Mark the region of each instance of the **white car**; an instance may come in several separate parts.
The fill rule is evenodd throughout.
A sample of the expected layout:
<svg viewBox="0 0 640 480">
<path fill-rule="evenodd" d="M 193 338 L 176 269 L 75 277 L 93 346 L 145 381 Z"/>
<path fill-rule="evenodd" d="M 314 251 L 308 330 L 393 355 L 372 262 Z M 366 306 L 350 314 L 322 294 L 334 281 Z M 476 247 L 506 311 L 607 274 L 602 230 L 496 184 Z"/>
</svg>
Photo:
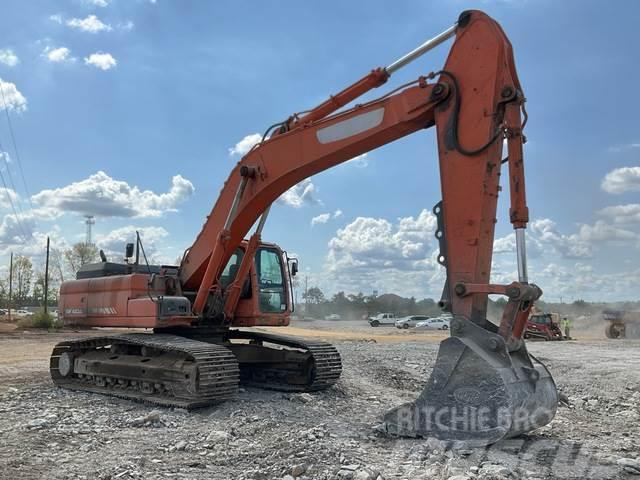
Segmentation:
<svg viewBox="0 0 640 480">
<path fill-rule="evenodd" d="M 415 328 L 418 330 L 447 330 L 450 328 L 450 324 L 451 316 L 441 316 L 432 318 L 419 322 L 418 323 Z"/>
<path fill-rule="evenodd" d="M 396 320 L 395 324 L 396 328 L 401 329 L 406 329 L 417 326 L 418 323 L 425 321 L 429 319 L 429 317 L 425 315 L 413 315 L 405 317 L 400 319 Z"/>
<path fill-rule="evenodd" d="M 325 320 L 341 320 L 341 316 L 338 314 L 332 314 L 325 316 Z"/>
<path fill-rule="evenodd" d="M 380 313 L 368 319 L 369 324 L 373 327 L 377 327 L 383 325 L 395 325 L 395 321 L 398 319 L 395 314 L 391 313 Z"/>
<path fill-rule="evenodd" d="M 18 316 L 33 316 L 34 314 L 35 313 L 26 310 L 20 309 L 15 311 L 15 315 Z"/>
</svg>

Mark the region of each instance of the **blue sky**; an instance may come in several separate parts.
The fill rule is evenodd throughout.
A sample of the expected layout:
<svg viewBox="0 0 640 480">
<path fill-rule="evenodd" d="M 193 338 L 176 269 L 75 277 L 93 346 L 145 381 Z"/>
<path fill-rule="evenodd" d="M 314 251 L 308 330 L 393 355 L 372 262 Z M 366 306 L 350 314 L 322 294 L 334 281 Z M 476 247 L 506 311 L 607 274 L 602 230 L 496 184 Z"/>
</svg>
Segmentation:
<svg viewBox="0 0 640 480">
<path fill-rule="evenodd" d="M 635 91 L 639 74 L 637 20 L 640 16 L 638 1 L 512 1 L 220 2 L 161 0 L 98 0 L 38 1 L 4 0 L 0 25 L 0 73 L 26 182 L 25 188 L 0 101 L 0 141 L 9 163 L 0 162 L 10 191 L 0 195 L 0 253 L 5 261 L 10 251 L 32 255 L 39 264 L 47 233 L 59 250 L 84 238 L 83 214 L 95 214 L 94 236 L 99 246 L 116 256 L 138 227 L 157 260 L 171 262 L 192 243 L 232 166 L 241 158 L 242 140 L 297 111 L 311 107 L 378 66 L 385 65 L 452 24 L 463 9 L 481 8 L 500 22 L 512 42 L 530 116 L 525 157 L 532 224 L 530 229 L 531 279 L 542 286 L 549 301 L 636 299 L 640 275 L 640 135 L 637 117 L 640 101 Z M 433 218 L 429 212 L 440 196 L 434 131 L 424 131 L 312 178 L 288 193 L 273 209 L 263 237 L 299 255 L 304 274 L 328 293 L 379 290 L 420 297 L 439 295 L 444 277 L 434 261 Z M 515 279 L 513 240 L 503 201 L 494 259 L 494 278 L 500 282 Z M 450 41 L 403 70 L 375 95 L 442 66 Z M 8 197 L 12 199 L 20 221 L 16 221 Z"/>
</svg>

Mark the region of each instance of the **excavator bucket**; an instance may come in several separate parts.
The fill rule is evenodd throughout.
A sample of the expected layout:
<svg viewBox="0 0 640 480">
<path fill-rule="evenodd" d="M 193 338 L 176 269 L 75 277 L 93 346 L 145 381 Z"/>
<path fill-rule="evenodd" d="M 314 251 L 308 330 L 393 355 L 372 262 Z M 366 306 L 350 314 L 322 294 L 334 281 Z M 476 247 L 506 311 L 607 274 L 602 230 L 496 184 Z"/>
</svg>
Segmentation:
<svg viewBox="0 0 640 480">
<path fill-rule="evenodd" d="M 523 340 L 516 348 L 510 347 L 497 332 L 497 328 L 488 321 L 486 329 L 461 317 L 455 317 L 451 323 L 452 336 L 441 343 L 435 366 L 426 387 L 416 400 L 389 411 L 384 418 L 386 431 L 391 435 L 414 437 L 433 437 L 447 441 L 464 441 L 467 445 L 478 446 L 486 445 L 536 429 L 549 423 L 555 415 L 558 401 L 558 393 L 553 379 L 544 365 L 528 353 Z"/>
</svg>

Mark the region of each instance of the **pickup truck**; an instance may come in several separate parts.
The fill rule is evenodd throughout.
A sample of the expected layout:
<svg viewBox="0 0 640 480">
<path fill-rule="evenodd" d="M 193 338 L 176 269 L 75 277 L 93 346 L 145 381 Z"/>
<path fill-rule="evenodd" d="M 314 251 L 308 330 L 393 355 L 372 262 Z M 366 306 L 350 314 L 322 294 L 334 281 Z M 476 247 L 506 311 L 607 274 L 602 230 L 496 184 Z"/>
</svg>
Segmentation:
<svg viewBox="0 0 640 480">
<path fill-rule="evenodd" d="M 383 325 L 395 325 L 395 323 L 398 318 L 395 314 L 391 313 L 380 313 L 368 319 L 369 324 L 373 327 L 377 327 Z"/>
</svg>

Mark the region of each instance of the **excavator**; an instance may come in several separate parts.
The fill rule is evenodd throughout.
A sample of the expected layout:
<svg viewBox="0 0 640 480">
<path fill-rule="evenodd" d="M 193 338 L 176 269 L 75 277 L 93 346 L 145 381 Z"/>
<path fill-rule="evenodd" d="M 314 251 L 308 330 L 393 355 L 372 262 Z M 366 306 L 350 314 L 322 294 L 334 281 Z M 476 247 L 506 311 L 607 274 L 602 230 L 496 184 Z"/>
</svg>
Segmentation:
<svg viewBox="0 0 640 480">
<path fill-rule="evenodd" d="M 149 265 L 141 239 L 127 245 L 125 264 L 104 261 L 83 266 L 76 278 L 61 285 L 59 311 L 66 325 L 147 329 L 140 332 L 64 341 L 55 346 L 49 363 L 53 382 L 61 387 L 186 409 L 208 406 L 234 397 L 239 384 L 292 392 L 318 391 L 333 386 L 340 377 L 342 366 L 339 353 L 332 345 L 243 327 L 288 325 L 293 306 L 292 279 L 298 269 L 297 261 L 275 244 L 263 242 L 261 236 L 271 206 L 285 191 L 307 178 L 381 146 L 435 126 L 438 145 L 442 200 L 432 209 L 437 219 L 438 262 L 447 272 L 440 307 L 451 314 L 450 337 L 441 343 L 431 376 L 417 399 L 386 412 L 382 427 L 390 436 L 429 437 L 486 445 L 539 428 L 551 421 L 556 411 L 559 395 L 547 367 L 528 353 L 523 335 L 531 308 L 543 292 L 528 279 L 524 230 L 529 219 L 525 190 L 523 147 L 526 120 L 525 97 L 516 72 L 511 44 L 499 24 L 480 10 L 463 11 L 454 25 L 384 68 L 376 69 L 311 110 L 294 114 L 268 128 L 261 140 L 234 166 L 197 238 L 184 255 L 179 266 Z M 507 164 L 510 199 L 509 217 L 515 231 L 518 280 L 507 285 L 491 283 L 490 278 L 502 165 Z M 385 84 L 395 72 L 454 36 L 444 68 L 400 86 L 378 98 L 350 106 L 357 98 Z M 487 320 L 488 295 L 504 295 L 508 301 L 499 325 Z M 507 145 L 507 157 L 502 158 L 503 143 Z M 406 175 L 430 175 L 427 170 Z"/>
</svg>

